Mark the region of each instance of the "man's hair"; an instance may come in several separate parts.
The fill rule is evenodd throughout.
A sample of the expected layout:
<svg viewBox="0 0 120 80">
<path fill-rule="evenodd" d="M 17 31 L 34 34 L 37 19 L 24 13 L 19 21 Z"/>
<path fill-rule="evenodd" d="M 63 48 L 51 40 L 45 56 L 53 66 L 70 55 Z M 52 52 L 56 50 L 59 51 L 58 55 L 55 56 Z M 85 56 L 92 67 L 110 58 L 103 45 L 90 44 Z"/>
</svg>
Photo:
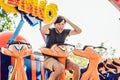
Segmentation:
<svg viewBox="0 0 120 80">
<path fill-rule="evenodd" d="M 62 22 L 64 19 L 64 23 L 66 23 L 66 21 L 64 17 L 62 16 L 58 16 L 55 22 L 54 23 L 54 24 Z"/>
</svg>

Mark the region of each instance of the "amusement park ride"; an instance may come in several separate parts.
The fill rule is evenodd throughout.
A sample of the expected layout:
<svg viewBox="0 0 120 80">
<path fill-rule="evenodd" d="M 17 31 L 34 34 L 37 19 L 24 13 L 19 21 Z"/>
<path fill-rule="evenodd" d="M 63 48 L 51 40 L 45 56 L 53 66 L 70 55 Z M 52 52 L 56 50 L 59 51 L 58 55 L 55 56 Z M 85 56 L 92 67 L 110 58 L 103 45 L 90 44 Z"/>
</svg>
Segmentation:
<svg viewBox="0 0 120 80">
<path fill-rule="evenodd" d="M 0 54 L 0 62 L 1 60 L 0 69 L 0 80 L 35 80 L 44 80 L 41 76 L 41 71 L 43 70 L 40 70 L 41 67 L 38 66 L 42 65 L 41 64 L 40 61 L 35 61 L 35 58 L 33 54 L 33 57 L 31 53 L 33 53 L 32 49 L 28 46 L 30 46 L 30 44 L 25 42 L 27 41 L 22 36 L 18 35 L 20 31 L 21 30 L 24 23 L 24 19 L 33 27 L 38 23 L 40 23 L 40 28 L 41 26 L 41 22 L 44 22 L 45 24 L 51 21 L 57 16 L 57 12 L 58 10 L 57 5 L 53 3 L 47 4 L 47 1 L 45 0 L 0 0 L 0 5 L 4 11 L 11 13 L 18 13 L 21 15 L 21 19 L 14 33 L 8 32 L 4 32 L 0 33 L 0 48 L 3 54 Z M 38 69 L 35 67 L 39 67 Z M 27 57 L 27 58 L 24 57 L 28 56 Z M 24 66 L 25 64 L 25 68 Z M 9 67 L 9 71 L 8 69 Z M 26 73 L 25 71 L 26 69 Z M 4 47 L 6 48 L 3 48 Z M 8 62 L 5 62 L 6 61 Z"/>
<path fill-rule="evenodd" d="M 19 35 L 18 35 L 24 23 L 24 19 L 32 26 L 36 25 L 38 23 L 45 22 L 43 23 L 48 23 L 52 21 L 57 15 L 57 13 L 58 9 L 56 4 L 52 3 L 48 5 L 46 0 L 1 0 L 0 2 L 0 6 L 7 12 L 16 13 L 20 13 L 21 15 L 21 19 L 14 33 L 10 32 L 1 32 L 0 35 L 0 69 L 1 67 L 0 74 L 0 80 L 48 80 L 51 72 L 46 69 L 44 69 L 44 65 L 41 60 L 35 58 L 36 54 L 39 56 L 42 52 L 43 55 L 47 55 L 55 57 L 63 64 L 65 65 L 66 64 L 66 60 L 69 55 L 70 52 L 68 52 L 67 46 L 71 46 L 75 49 L 72 50 L 72 53 L 78 56 L 84 57 L 88 59 L 89 61 L 87 68 L 83 69 L 80 70 L 81 74 L 80 76 L 80 80 L 120 80 L 119 78 L 120 74 L 120 60 L 118 59 L 116 59 L 112 60 L 110 64 L 102 62 L 102 59 L 99 53 L 94 50 L 97 49 L 97 48 L 106 50 L 106 48 L 100 46 L 98 47 L 87 45 L 82 49 L 78 49 L 74 46 L 76 45 L 66 44 L 54 44 L 50 49 L 46 48 L 40 48 L 39 52 L 35 52 L 32 50 L 32 46 L 28 43 L 27 43 L 26 39 Z M 66 76 L 65 69 L 62 74 L 59 76 L 59 80 L 66 80 Z M 116 69 L 116 72 L 113 71 L 113 73 L 109 72 L 114 68 L 115 71 Z M 106 72 L 107 76 L 104 75 L 104 72 Z M 112 79 L 111 77 L 112 74 Z"/>
</svg>

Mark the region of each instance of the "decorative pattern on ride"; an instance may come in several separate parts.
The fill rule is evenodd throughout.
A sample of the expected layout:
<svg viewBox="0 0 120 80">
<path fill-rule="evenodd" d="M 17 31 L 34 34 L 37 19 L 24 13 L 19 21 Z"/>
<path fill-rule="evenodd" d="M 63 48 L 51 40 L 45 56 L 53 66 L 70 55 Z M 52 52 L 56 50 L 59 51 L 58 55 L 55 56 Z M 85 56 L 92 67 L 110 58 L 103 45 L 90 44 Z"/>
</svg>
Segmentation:
<svg viewBox="0 0 120 80">
<path fill-rule="evenodd" d="M 9 80 L 27 80 L 26 74 L 24 70 L 24 66 L 23 68 L 24 64 L 24 57 L 28 56 L 32 54 L 32 49 L 29 49 L 27 44 L 22 43 L 24 44 L 20 44 L 18 41 L 18 44 L 12 44 L 7 48 L 2 47 L 1 49 L 3 54 L 10 56 L 15 58 L 15 65 L 11 75 L 10 76 Z"/>
</svg>

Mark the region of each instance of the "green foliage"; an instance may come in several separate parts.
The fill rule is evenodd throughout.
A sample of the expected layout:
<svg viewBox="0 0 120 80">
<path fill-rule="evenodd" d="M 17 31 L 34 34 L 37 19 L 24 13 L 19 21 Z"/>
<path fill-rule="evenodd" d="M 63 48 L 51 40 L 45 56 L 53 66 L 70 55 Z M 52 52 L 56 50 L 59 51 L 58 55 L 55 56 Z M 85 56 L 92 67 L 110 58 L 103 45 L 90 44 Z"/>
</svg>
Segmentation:
<svg viewBox="0 0 120 80">
<path fill-rule="evenodd" d="M 9 13 L 5 12 L 0 6 L 0 32 L 7 31 L 13 31 L 15 28 L 15 18 L 19 17 L 18 16 L 17 13 Z"/>
</svg>

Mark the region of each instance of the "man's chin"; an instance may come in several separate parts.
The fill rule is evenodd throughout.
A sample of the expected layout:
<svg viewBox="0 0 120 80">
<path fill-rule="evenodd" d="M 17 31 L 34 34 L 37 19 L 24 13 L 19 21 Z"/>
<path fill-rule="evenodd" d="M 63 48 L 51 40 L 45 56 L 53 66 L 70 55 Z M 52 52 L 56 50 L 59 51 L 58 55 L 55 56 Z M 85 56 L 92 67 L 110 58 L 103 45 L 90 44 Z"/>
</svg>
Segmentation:
<svg viewBox="0 0 120 80">
<path fill-rule="evenodd" d="M 58 32 L 60 33 L 64 32 L 62 31 L 64 30 L 60 31 Z"/>
<path fill-rule="evenodd" d="M 56 30 L 58 34 L 59 32 L 59 34 L 63 32 L 63 30 Z"/>
</svg>

